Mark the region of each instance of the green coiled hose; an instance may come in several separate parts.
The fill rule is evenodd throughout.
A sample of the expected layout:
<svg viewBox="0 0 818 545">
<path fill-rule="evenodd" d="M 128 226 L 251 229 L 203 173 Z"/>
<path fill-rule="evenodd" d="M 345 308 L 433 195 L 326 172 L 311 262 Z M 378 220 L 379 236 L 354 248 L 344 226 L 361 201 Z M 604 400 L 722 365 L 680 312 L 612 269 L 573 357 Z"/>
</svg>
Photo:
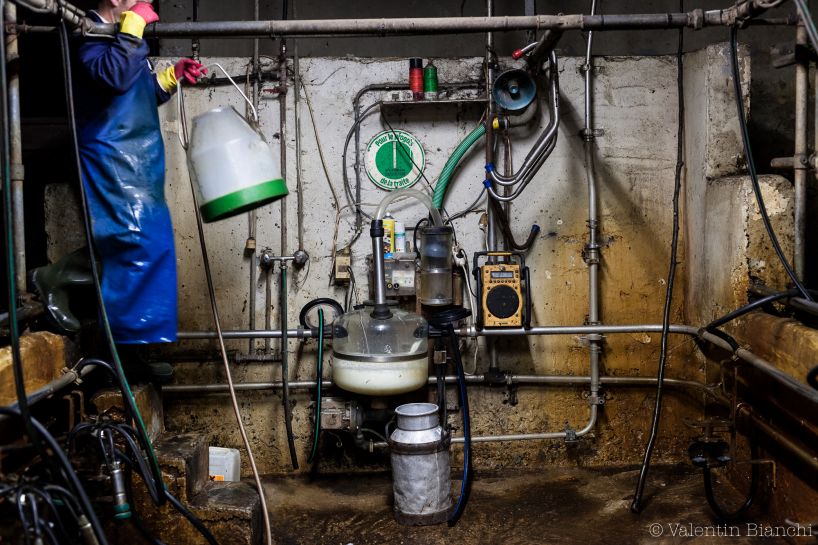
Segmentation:
<svg viewBox="0 0 818 545">
<path fill-rule="evenodd" d="M 432 200 L 435 207 L 441 209 L 449 181 L 463 157 L 476 142 L 485 134 L 486 130 L 485 124 L 481 123 L 470 133 L 461 142 L 455 149 L 447 161 L 439 176 L 433 192 Z"/>
</svg>

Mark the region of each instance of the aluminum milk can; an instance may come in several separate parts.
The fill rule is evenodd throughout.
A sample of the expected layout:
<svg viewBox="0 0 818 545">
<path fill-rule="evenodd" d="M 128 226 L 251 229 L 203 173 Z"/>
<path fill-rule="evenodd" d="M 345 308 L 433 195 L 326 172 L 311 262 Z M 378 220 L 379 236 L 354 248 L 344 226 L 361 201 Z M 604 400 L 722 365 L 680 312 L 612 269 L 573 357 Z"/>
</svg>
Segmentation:
<svg viewBox="0 0 818 545">
<path fill-rule="evenodd" d="M 397 427 L 389 438 L 392 466 L 395 518 L 400 524 L 415 525 L 431 525 L 447 521 L 451 507 L 451 489 L 449 455 L 450 437 L 439 424 L 438 406 L 430 403 L 409 403 L 396 408 Z"/>
</svg>

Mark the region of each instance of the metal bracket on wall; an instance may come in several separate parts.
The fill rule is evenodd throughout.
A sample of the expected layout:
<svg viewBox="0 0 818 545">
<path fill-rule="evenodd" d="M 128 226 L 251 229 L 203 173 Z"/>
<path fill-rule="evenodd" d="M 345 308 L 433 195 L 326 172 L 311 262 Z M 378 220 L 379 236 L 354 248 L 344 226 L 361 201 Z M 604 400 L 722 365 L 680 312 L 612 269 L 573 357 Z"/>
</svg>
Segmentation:
<svg viewBox="0 0 818 545">
<path fill-rule="evenodd" d="M 568 444 L 574 444 L 578 442 L 579 438 L 576 432 L 570 425 L 566 423 L 564 430 L 565 436 L 564 442 Z"/>
</svg>

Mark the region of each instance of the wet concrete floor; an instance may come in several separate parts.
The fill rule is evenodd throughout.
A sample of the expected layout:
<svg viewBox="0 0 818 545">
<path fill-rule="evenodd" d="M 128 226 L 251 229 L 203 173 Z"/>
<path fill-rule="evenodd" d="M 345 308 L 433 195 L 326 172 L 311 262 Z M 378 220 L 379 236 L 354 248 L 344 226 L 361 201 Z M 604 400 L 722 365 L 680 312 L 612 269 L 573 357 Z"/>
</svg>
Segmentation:
<svg viewBox="0 0 818 545">
<path fill-rule="evenodd" d="M 730 527 L 717 524 L 706 505 L 700 472 L 684 467 L 653 467 L 646 493 L 647 501 L 641 516 L 629 513 L 630 500 L 637 477 L 637 470 L 548 469 L 534 473 L 512 473 L 508 475 L 479 475 L 474 484 L 466 511 L 456 526 L 407 527 L 397 524 L 392 516 L 391 481 L 388 474 L 331 476 L 314 478 L 269 480 L 266 486 L 274 536 L 281 545 L 380 545 L 497 544 L 510 545 L 559 543 L 571 545 L 610 544 L 722 544 L 745 545 L 789 543 L 784 537 L 761 537 L 761 532 L 772 527 L 740 523 Z M 717 491 L 725 505 L 740 501 L 735 492 L 722 486 Z M 460 482 L 453 482 L 458 494 Z"/>
</svg>

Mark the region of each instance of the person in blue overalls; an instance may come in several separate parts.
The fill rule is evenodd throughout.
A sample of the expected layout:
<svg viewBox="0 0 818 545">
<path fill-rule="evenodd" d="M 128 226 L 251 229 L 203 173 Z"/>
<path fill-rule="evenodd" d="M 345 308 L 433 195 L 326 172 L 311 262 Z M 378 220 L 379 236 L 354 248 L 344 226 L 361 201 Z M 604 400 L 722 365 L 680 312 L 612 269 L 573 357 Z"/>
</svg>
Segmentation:
<svg viewBox="0 0 818 545">
<path fill-rule="evenodd" d="M 130 379 L 149 379 L 161 382 L 171 379 L 172 369 L 168 364 L 154 364 L 149 367 L 135 363 L 138 345 L 175 342 L 177 332 L 176 268 L 173 229 L 164 194 L 165 158 L 157 107 L 168 100 L 182 78 L 192 85 L 207 71 L 197 62 L 187 58 L 162 71 L 154 72 L 148 60 L 149 46 L 142 37 L 145 26 L 159 20 L 150 3 L 131 0 L 103 0 L 89 16 L 98 22 L 119 23 L 119 32 L 112 38 L 82 38 L 73 44 L 75 103 L 82 173 L 92 220 L 93 237 L 102 268 L 102 293 L 114 338 L 119 348 Z"/>
</svg>

